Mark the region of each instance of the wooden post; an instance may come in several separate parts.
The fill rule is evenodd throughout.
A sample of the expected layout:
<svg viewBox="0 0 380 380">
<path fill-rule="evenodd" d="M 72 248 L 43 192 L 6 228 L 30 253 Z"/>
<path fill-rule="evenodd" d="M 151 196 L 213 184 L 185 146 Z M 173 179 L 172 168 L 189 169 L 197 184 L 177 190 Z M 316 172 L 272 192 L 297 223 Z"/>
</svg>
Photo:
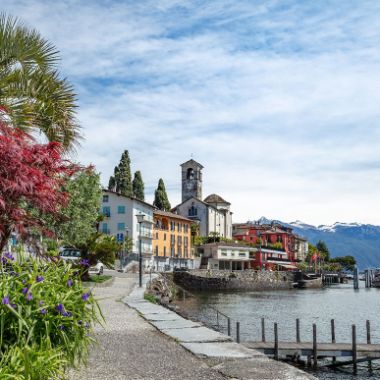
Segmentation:
<svg viewBox="0 0 380 380">
<path fill-rule="evenodd" d="M 261 322 L 262 336 L 262 342 L 265 342 L 266 341 L 265 332 L 265 319 L 263 318 L 261 318 Z"/>
<path fill-rule="evenodd" d="M 357 266 L 355 266 L 354 271 L 354 282 L 353 280 L 354 289 L 359 289 L 359 283 L 358 274 L 358 270 Z"/>
<path fill-rule="evenodd" d="M 279 355 L 278 338 L 278 327 L 277 323 L 274 323 L 274 354 L 274 358 L 275 360 L 279 360 Z"/>
<path fill-rule="evenodd" d="M 352 325 L 352 354 L 353 370 L 355 374 L 357 371 L 357 353 L 356 334 L 356 326 L 354 325 Z"/>
<path fill-rule="evenodd" d="M 240 322 L 236 322 L 236 339 L 237 343 L 240 343 Z"/>
<path fill-rule="evenodd" d="M 217 325 L 219 329 L 219 314 L 218 310 L 216 310 L 216 313 Z"/>
<path fill-rule="evenodd" d="M 300 338 L 300 321 L 298 317 L 296 320 L 296 342 L 299 343 L 300 343 L 301 339 Z"/>
<path fill-rule="evenodd" d="M 366 330 L 367 340 L 367 344 L 371 344 L 371 339 L 370 326 L 370 322 L 368 319 L 366 322 Z"/>
<path fill-rule="evenodd" d="M 317 333 L 316 324 L 313 324 L 313 366 L 315 370 L 317 367 Z"/>
<path fill-rule="evenodd" d="M 331 340 L 334 345 L 336 343 L 335 330 L 335 320 L 333 319 L 331 319 Z M 337 362 L 336 361 L 336 357 L 334 355 L 332 358 L 333 363 Z"/>
<path fill-rule="evenodd" d="M 227 323 L 227 328 L 228 336 L 231 336 L 231 320 L 228 316 Z"/>
</svg>

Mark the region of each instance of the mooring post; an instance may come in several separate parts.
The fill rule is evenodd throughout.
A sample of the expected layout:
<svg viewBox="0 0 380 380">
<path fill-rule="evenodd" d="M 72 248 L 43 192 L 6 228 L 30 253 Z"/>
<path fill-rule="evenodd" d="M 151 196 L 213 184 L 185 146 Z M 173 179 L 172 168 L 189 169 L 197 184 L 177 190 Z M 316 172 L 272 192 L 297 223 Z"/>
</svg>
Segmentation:
<svg viewBox="0 0 380 380">
<path fill-rule="evenodd" d="M 231 336 L 231 321 L 230 317 L 228 317 L 227 322 L 227 326 L 228 336 Z"/>
<path fill-rule="evenodd" d="M 370 326 L 370 322 L 368 319 L 366 322 L 366 330 L 367 340 L 367 344 L 371 344 L 371 339 Z"/>
<path fill-rule="evenodd" d="M 296 320 L 296 342 L 299 343 L 300 343 L 301 339 L 300 338 L 300 321 L 298 317 Z"/>
<path fill-rule="evenodd" d="M 240 343 L 240 322 L 236 322 L 236 339 L 237 343 Z"/>
<path fill-rule="evenodd" d="M 216 313 L 217 325 L 219 329 L 219 314 L 218 310 L 216 310 Z"/>
<path fill-rule="evenodd" d="M 262 338 L 262 342 L 265 342 L 266 341 L 265 332 L 265 319 L 263 318 L 261 318 L 261 322 Z"/>
<path fill-rule="evenodd" d="M 332 344 L 335 344 L 336 343 L 335 332 L 335 320 L 333 319 L 331 319 L 331 338 Z M 336 357 L 334 355 L 332 358 L 333 363 L 337 362 L 336 361 Z"/>
<path fill-rule="evenodd" d="M 274 323 L 274 358 L 275 360 L 279 360 L 279 354 L 278 337 L 278 324 L 276 323 Z"/>
<path fill-rule="evenodd" d="M 354 281 L 353 286 L 354 284 L 354 289 L 359 289 L 359 283 L 358 274 L 358 270 L 357 266 L 355 266 L 354 271 Z"/>
<path fill-rule="evenodd" d="M 317 331 L 316 324 L 313 324 L 313 366 L 315 370 L 317 367 Z"/>
<path fill-rule="evenodd" d="M 357 353 L 356 334 L 356 326 L 354 325 L 352 325 L 352 354 L 353 370 L 355 374 L 357 370 Z"/>
</svg>

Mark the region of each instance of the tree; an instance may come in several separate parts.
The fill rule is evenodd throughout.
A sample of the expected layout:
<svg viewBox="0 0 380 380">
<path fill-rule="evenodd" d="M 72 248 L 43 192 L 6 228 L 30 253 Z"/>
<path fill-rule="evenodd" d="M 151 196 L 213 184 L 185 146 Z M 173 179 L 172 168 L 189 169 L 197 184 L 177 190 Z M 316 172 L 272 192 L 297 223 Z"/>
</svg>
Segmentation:
<svg viewBox="0 0 380 380">
<path fill-rule="evenodd" d="M 329 261 L 330 259 L 330 253 L 328 248 L 325 242 L 321 240 L 319 240 L 316 245 L 316 249 L 321 253 L 325 261 Z"/>
<path fill-rule="evenodd" d="M 171 207 L 166 191 L 164 183 L 164 182 L 161 177 L 159 180 L 157 189 L 155 191 L 155 198 L 153 203 L 153 207 L 154 206 L 161 210 L 166 211 L 170 211 Z"/>
<path fill-rule="evenodd" d="M 349 271 L 353 271 L 356 264 L 356 260 L 353 256 L 349 255 L 345 255 L 347 256 L 338 257 L 334 257 L 330 259 L 330 262 L 333 263 L 337 263 L 341 265 L 343 269 Z"/>
<path fill-rule="evenodd" d="M 140 200 L 144 201 L 145 197 L 144 192 L 144 183 L 142 179 L 141 173 L 140 171 L 136 171 L 134 175 L 133 184 L 133 196 Z"/>
<path fill-rule="evenodd" d="M 110 177 L 109 184 L 109 190 L 115 191 L 123 195 L 128 196 L 133 196 L 133 190 L 131 174 L 130 165 L 130 160 L 128 150 L 125 150 L 122 155 L 118 166 L 114 170 L 114 175 Z"/>
<path fill-rule="evenodd" d="M 35 30 L 27 28 L 16 19 L 0 14 L 0 45 L 1 49 L 0 68 L 0 121 L 7 122 L 14 127 L 27 131 L 38 129 L 51 141 L 60 142 L 64 148 L 70 148 L 79 140 L 79 127 L 75 119 L 76 99 L 72 86 L 64 79 L 60 78 L 56 65 L 59 59 L 58 52 L 52 44 L 41 37 L 39 33 Z"/>
<path fill-rule="evenodd" d="M 56 224 L 56 236 L 62 240 L 64 244 L 76 247 L 85 243 L 96 230 L 96 225 L 99 215 L 101 194 L 102 193 L 99 174 L 95 172 L 92 167 L 77 173 L 65 183 L 65 189 L 69 195 L 69 201 L 67 206 L 61 210 L 62 220 Z"/>
<path fill-rule="evenodd" d="M 1 253 L 11 235 L 14 230 L 22 238 L 26 239 L 35 231 L 45 234 L 52 234 L 52 230 L 46 225 L 44 216 L 48 215 L 53 218 L 59 217 L 61 209 L 68 203 L 68 194 L 64 189 L 65 181 L 79 169 L 61 157 L 63 149 L 59 143 L 53 142 L 46 144 L 37 144 L 31 136 L 20 130 L 0 122 L 0 248 Z"/>
</svg>

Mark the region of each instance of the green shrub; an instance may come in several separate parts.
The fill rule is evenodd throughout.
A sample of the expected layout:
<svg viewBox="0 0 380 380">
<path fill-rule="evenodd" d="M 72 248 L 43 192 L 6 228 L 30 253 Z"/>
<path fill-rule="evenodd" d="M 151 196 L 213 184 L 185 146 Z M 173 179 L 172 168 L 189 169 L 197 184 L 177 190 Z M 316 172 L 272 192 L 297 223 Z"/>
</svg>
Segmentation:
<svg viewBox="0 0 380 380">
<path fill-rule="evenodd" d="M 9 379 L 26 380 L 59 378 L 65 365 L 75 365 L 85 361 L 89 346 L 93 339 L 90 334 L 94 323 L 102 321 L 101 313 L 96 301 L 89 291 L 84 288 L 79 278 L 79 273 L 66 263 L 55 263 L 32 259 L 27 262 L 15 263 L 9 254 L 1 258 L 0 267 L 0 378 L 8 378 L 4 375 L 9 371 Z M 3 271 L 4 264 L 7 264 L 7 271 Z"/>
</svg>

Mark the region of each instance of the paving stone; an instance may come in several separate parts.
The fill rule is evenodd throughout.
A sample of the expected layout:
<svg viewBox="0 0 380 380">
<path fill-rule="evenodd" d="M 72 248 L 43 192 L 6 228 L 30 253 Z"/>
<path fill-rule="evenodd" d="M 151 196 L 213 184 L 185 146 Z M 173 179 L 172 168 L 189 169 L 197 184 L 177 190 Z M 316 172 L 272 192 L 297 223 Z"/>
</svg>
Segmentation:
<svg viewBox="0 0 380 380">
<path fill-rule="evenodd" d="M 172 321 L 181 320 L 182 318 L 177 315 L 173 313 L 166 313 L 162 312 L 164 313 L 144 314 L 143 317 L 149 321 Z"/>
<path fill-rule="evenodd" d="M 202 327 L 191 328 L 175 329 L 165 329 L 161 330 L 164 334 L 168 335 L 173 338 L 178 340 L 181 342 L 207 342 L 226 341 L 230 341 L 231 338 L 208 328 L 202 326 Z"/>
<path fill-rule="evenodd" d="M 150 323 L 160 330 L 170 329 L 187 328 L 201 327 L 201 324 L 185 319 L 181 318 L 183 319 L 178 319 L 167 321 L 151 321 Z"/>
<path fill-rule="evenodd" d="M 181 343 L 181 345 L 197 356 L 203 357 L 236 358 L 245 358 L 252 357 L 257 354 L 264 356 L 264 354 L 258 353 L 245 347 L 233 342 L 213 342 L 209 343 Z"/>
</svg>

